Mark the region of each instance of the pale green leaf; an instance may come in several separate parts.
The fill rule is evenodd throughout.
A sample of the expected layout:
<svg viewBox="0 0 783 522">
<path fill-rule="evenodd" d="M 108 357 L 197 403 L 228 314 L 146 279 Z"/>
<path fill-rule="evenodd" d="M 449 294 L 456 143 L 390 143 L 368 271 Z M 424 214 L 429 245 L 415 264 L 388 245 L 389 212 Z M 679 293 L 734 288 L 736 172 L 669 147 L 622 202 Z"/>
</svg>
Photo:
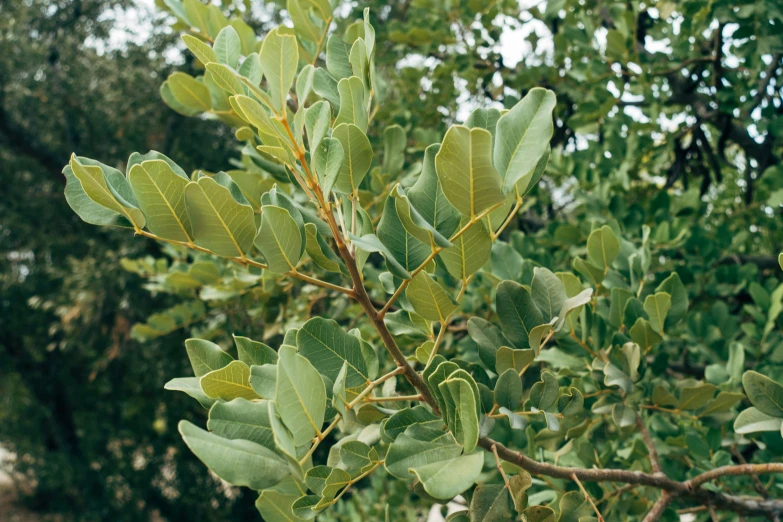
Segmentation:
<svg viewBox="0 0 783 522">
<path fill-rule="evenodd" d="M 337 378 L 343 364 L 347 364 L 346 387 L 351 388 L 366 385 L 370 380 L 367 363 L 362 353 L 359 339 L 348 333 L 333 320 L 315 317 L 307 321 L 298 331 L 296 341 L 300 354 L 311 362 L 317 370 L 334 382 Z"/>
<path fill-rule="evenodd" d="M 221 437 L 233 440 L 239 439 L 254 442 L 275 451 L 275 446 L 269 416 L 268 402 L 264 400 L 252 402 L 242 398 L 237 398 L 228 402 L 216 402 L 210 410 L 207 425 L 208 430 Z"/>
<path fill-rule="evenodd" d="M 368 171 L 372 162 L 373 154 L 369 140 L 363 131 L 351 122 L 341 125 L 336 125 L 333 130 L 332 137 L 337 139 L 341 143 L 344 153 L 344 160 L 334 188 L 338 191 L 345 194 L 353 194 L 358 188 Z"/>
<path fill-rule="evenodd" d="M 450 499 L 461 493 L 474 484 L 482 469 L 484 460 L 482 452 L 460 456 L 445 460 L 438 461 L 412 468 L 410 471 L 416 475 L 423 485 L 426 492 L 433 497 L 439 499 Z"/>
<path fill-rule="evenodd" d="M 211 398 L 218 398 L 226 400 L 231 400 L 236 398 L 253 399 L 259 398 L 249 384 L 250 374 L 250 369 L 247 364 L 241 361 L 233 361 L 226 366 L 210 372 L 202 376 L 200 380 L 200 385 L 205 394 Z"/>
<path fill-rule="evenodd" d="M 502 188 L 505 193 L 511 192 L 518 181 L 535 170 L 537 164 L 546 151 L 554 129 L 552 115 L 556 102 L 555 94 L 551 91 L 541 88 L 534 88 L 509 111 L 498 120 L 494 150 L 494 163 L 502 179 Z"/>
<path fill-rule="evenodd" d="M 138 201 L 140 207 L 146 218 L 146 226 L 153 233 L 165 239 L 187 242 L 191 241 L 191 224 L 185 205 L 185 188 L 188 184 L 188 180 L 177 174 L 165 160 L 149 160 L 133 166 L 130 170 L 128 178 Z"/>
<path fill-rule="evenodd" d="M 262 217 L 261 226 L 255 240 L 255 244 L 265 257 L 270 271 L 277 273 L 284 273 L 295 270 L 301 256 L 304 241 L 301 230 L 287 209 L 272 205 L 263 205 L 262 210 Z"/>
<path fill-rule="evenodd" d="M 501 181 L 492 164 L 491 151 L 491 134 L 487 131 L 479 128 L 469 129 L 463 126 L 451 126 L 447 132 L 435 159 L 436 170 L 444 193 L 448 201 L 464 216 L 472 218 L 480 213 L 504 202 L 505 198 L 500 187 Z"/>
<path fill-rule="evenodd" d="M 442 286 L 424 271 L 420 271 L 410 282 L 406 290 L 406 296 L 417 313 L 427 319 L 434 321 L 444 322 L 447 317 L 457 310 L 458 305 Z"/>
<path fill-rule="evenodd" d="M 245 255 L 251 248 L 255 234 L 255 224 L 252 206 L 236 201 L 230 190 L 210 177 L 202 177 L 196 182 L 190 182 L 185 188 L 185 204 L 190 220 L 195 243 L 225 257 L 240 257 Z"/>
<path fill-rule="evenodd" d="M 287 463 L 271 450 L 259 444 L 244 440 L 233 440 L 225 439 L 201 429 L 187 421 L 180 421 L 179 426 L 179 431 L 185 442 L 194 454 L 217 475 L 231 484 L 238 486 L 245 486 L 258 490 L 264 489 L 272 486 L 289 474 Z"/>
<path fill-rule="evenodd" d="M 261 65 L 266 78 L 273 107 L 279 114 L 283 114 L 285 110 L 287 97 L 293 80 L 296 75 L 299 57 L 297 40 L 294 35 L 285 33 L 282 28 L 278 27 L 268 33 L 264 39 L 260 54 Z"/>
<path fill-rule="evenodd" d="M 320 431 L 324 421 L 326 405 L 326 392 L 323 380 L 318 372 L 306 358 L 296 353 L 295 348 L 283 345 L 278 351 L 279 359 L 277 366 L 277 387 L 275 399 L 277 411 L 282 421 L 289 430 L 293 438 L 293 442 L 297 446 L 309 443 Z"/>
</svg>

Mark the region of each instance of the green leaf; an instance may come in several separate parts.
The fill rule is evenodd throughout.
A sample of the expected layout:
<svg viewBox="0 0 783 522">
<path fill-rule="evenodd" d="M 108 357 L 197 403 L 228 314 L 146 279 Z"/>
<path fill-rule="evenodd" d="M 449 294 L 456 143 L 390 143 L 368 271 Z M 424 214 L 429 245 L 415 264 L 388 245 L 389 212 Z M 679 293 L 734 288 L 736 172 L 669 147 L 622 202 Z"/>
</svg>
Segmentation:
<svg viewBox="0 0 783 522">
<path fill-rule="evenodd" d="M 751 370 L 744 373 L 742 379 L 743 386 L 747 395 L 753 406 L 761 412 L 765 414 L 780 418 L 783 417 L 783 386 L 769 378 L 757 372 Z"/>
<path fill-rule="evenodd" d="M 739 414 L 734 423 L 734 429 L 736 433 L 741 434 L 768 431 L 780 431 L 783 423 L 783 419 L 765 414 L 754 407 L 750 407 Z"/>
<path fill-rule="evenodd" d="M 465 378 L 458 377 L 453 374 L 440 384 L 439 388 L 449 411 L 447 423 L 457 442 L 465 448 L 465 453 L 470 453 L 475 449 L 479 436 L 479 413 L 480 405 L 478 393 L 474 383 L 472 383 Z M 470 377 L 466 372 L 458 370 L 455 374 Z"/>
<path fill-rule="evenodd" d="M 512 411 L 516 410 L 521 404 L 523 392 L 521 379 L 517 371 L 512 368 L 507 369 L 499 376 L 494 389 L 494 402 L 499 406 L 504 407 Z"/>
<path fill-rule="evenodd" d="M 279 359 L 277 366 L 277 387 L 275 399 L 277 411 L 282 421 L 290 431 L 295 445 L 298 446 L 309 443 L 320 431 L 324 421 L 326 405 L 326 392 L 323 380 L 318 372 L 306 358 L 296 353 L 295 348 L 283 344 L 278 351 Z"/>
<path fill-rule="evenodd" d="M 316 151 L 329 130 L 331 123 L 331 108 L 328 101 L 320 100 L 305 110 L 305 127 L 307 134 L 310 151 Z"/>
<path fill-rule="evenodd" d="M 397 184 L 392 189 L 389 195 L 395 199 L 395 205 L 400 221 L 407 232 L 423 243 L 428 244 L 433 244 L 440 247 L 451 247 L 453 244 L 425 220 L 411 204 L 409 200 L 401 186 Z"/>
<path fill-rule="evenodd" d="M 343 464 L 350 470 L 362 470 L 375 463 L 379 458 L 377 451 L 373 448 L 363 442 L 356 440 L 346 442 L 339 447 L 340 459 Z"/>
<path fill-rule="evenodd" d="M 500 187 L 500 178 L 492 165 L 491 150 L 491 134 L 487 131 L 479 128 L 469 129 L 463 126 L 451 126 L 447 132 L 435 159 L 436 170 L 446 199 L 464 216 L 473 218 L 480 213 L 504 202 L 505 198 Z"/>
<path fill-rule="evenodd" d="M 602 267 L 605 273 L 607 272 L 618 255 L 620 250 L 620 243 L 613 231 L 609 226 L 604 226 L 591 232 L 587 242 L 587 252 L 590 263 L 597 267 Z"/>
<path fill-rule="evenodd" d="M 498 316 L 505 336 L 517 346 L 529 347 L 529 333 L 535 327 L 545 322 L 544 317 L 534 301 L 533 297 L 527 288 L 513 281 L 503 281 L 497 286 L 495 303 Z M 541 284 L 546 288 L 546 277 L 544 276 Z"/>
<path fill-rule="evenodd" d="M 708 384 L 700 384 L 693 386 L 686 386 L 681 389 L 678 408 L 682 410 L 697 410 L 705 406 L 713 397 L 717 389 L 714 385 Z"/>
<path fill-rule="evenodd" d="M 301 69 L 296 79 L 295 88 L 297 99 L 301 107 L 304 107 L 312 89 L 315 71 L 315 66 L 308 64 Z M 305 109 L 305 114 L 307 113 L 307 109 Z"/>
<path fill-rule="evenodd" d="M 622 403 L 618 403 L 613 406 L 612 413 L 612 418 L 615 424 L 621 428 L 631 426 L 636 423 L 636 412 L 633 408 Z"/>
<path fill-rule="evenodd" d="M 239 397 L 229 402 L 216 402 L 210 410 L 207 428 L 216 435 L 224 438 L 234 440 L 239 439 L 254 442 L 275 451 L 275 446 L 269 418 L 268 402 L 263 400 L 252 402 Z"/>
<path fill-rule="evenodd" d="M 217 62 L 218 58 L 211 46 L 199 39 L 191 35 L 181 35 L 181 38 L 187 47 L 201 63 L 205 65 L 211 62 Z"/>
<path fill-rule="evenodd" d="M 411 468 L 411 472 L 416 474 L 428 494 L 437 499 L 450 499 L 461 493 L 473 485 L 481 472 L 484 460 L 482 452 L 460 456 Z"/>
<path fill-rule="evenodd" d="M 442 251 L 439 257 L 446 269 L 453 277 L 463 280 L 476 272 L 486 264 L 491 255 L 492 240 L 483 221 L 473 225 L 463 234 L 452 242 L 453 246 Z M 464 218 L 460 224 L 461 228 L 467 224 L 468 219 Z"/>
<path fill-rule="evenodd" d="M 288 464 L 289 469 L 296 480 L 300 482 L 304 482 L 304 471 L 299 459 L 303 456 L 298 449 L 310 449 L 310 441 L 306 445 L 297 447 L 291 432 L 284 424 L 278 413 L 275 401 L 270 400 L 268 403 L 269 412 L 268 414 L 277 451 L 284 457 Z"/>
<path fill-rule="evenodd" d="M 325 196 L 329 196 L 341 170 L 345 157 L 344 151 L 340 141 L 334 138 L 326 138 L 321 140 L 313 155 L 313 165 Z"/>
<path fill-rule="evenodd" d="M 636 321 L 629 331 L 629 335 L 632 341 L 640 346 L 646 354 L 653 346 L 662 341 L 661 335 L 653 329 L 652 325 L 646 320 L 640 317 Z"/>
<path fill-rule="evenodd" d="M 589 515 L 591 512 L 589 504 L 585 500 L 584 495 L 579 491 L 570 491 L 562 496 L 559 502 L 560 514 L 559 522 L 578 522 L 581 517 Z"/>
<path fill-rule="evenodd" d="M 210 399 L 203 391 L 200 386 L 198 377 L 188 377 L 186 378 L 175 378 L 169 381 L 165 384 L 164 389 L 174 391 L 180 391 L 185 393 L 199 402 L 203 407 L 208 409 L 217 402 L 215 399 Z"/>
<path fill-rule="evenodd" d="M 347 364 L 346 387 L 351 388 L 366 385 L 370 380 L 367 364 L 363 356 L 359 340 L 354 336 L 346 332 L 334 320 L 315 317 L 306 322 L 298 331 L 296 340 L 299 353 L 308 360 L 319 372 L 327 377 L 333 382 L 337 379 L 343 364 Z"/>
<path fill-rule="evenodd" d="M 245 92 L 243 85 L 233 69 L 228 66 L 221 63 L 214 62 L 206 65 L 206 69 L 214 82 L 218 86 L 230 95 L 243 95 Z"/>
<path fill-rule="evenodd" d="M 219 62 L 233 69 L 236 69 L 241 52 L 241 42 L 238 34 L 232 26 L 225 26 L 218 34 L 214 41 L 213 50 Z"/>
<path fill-rule="evenodd" d="M 648 314 L 650 324 L 654 330 L 663 333 L 667 314 L 671 307 L 671 297 L 668 293 L 662 292 L 658 292 L 647 296 L 644 302 L 644 311 Z"/>
<path fill-rule="evenodd" d="M 210 372 L 202 376 L 200 380 L 200 385 L 205 394 L 211 398 L 217 398 L 228 400 L 238 398 L 253 399 L 257 399 L 258 396 L 249 384 L 250 374 L 250 369 L 247 364 L 241 361 L 233 361 L 226 366 Z"/>
<path fill-rule="evenodd" d="M 610 304 L 609 321 L 611 325 L 617 328 L 623 325 L 624 318 L 623 313 L 628 302 L 635 294 L 629 290 L 617 287 L 611 288 L 610 297 Z"/>
<path fill-rule="evenodd" d="M 492 369 L 496 367 L 496 353 L 501 346 L 510 344 L 509 340 L 505 337 L 498 327 L 479 317 L 472 317 L 467 321 L 468 332 L 470 336 L 478 345 L 480 358 L 487 368 Z"/>
<path fill-rule="evenodd" d="M 507 522 L 514 519 L 515 515 L 515 509 L 509 489 L 503 484 L 481 484 L 475 489 L 471 498 L 470 509 L 470 522 Z"/>
<path fill-rule="evenodd" d="M 557 409 L 565 416 L 570 416 L 578 414 L 583 410 L 584 404 L 584 398 L 582 392 L 576 388 L 570 387 L 568 395 L 561 395 L 558 400 L 558 404 Z"/>
<path fill-rule="evenodd" d="M 250 385 L 259 397 L 266 399 L 273 400 L 275 396 L 276 388 L 277 368 L 275 364 L 264 364 L 262 365 L 255 365 L 251 366 Z"/>
<path fill-rule="evenodd" d="M 218 255 L 226 257 L 242 257 L 251 249 L 255 232 L 254 210 L 249 205 L 238 202 L 233 196 L 230 190 L 210 177 L 202 177 L 196 182 L 190 182 L 185 188 L 185 204 L 190 220 L 195 243 L 212 251 Z"/>
<path fill-rule="evenodd" d="M 179 421 L 179 431 L 185 442 L 193 453 L 219 477 L 236 486 L 245 486 L 258 490 L 264 489 L 272 486 L 288 475 L 289 471 L 285 461 L 268 448 L 250 441 L 242 440 L 228 440 L 201 429 L 187 421 Z"/>
<path fill-rule="evenodd" d="M 381 435 L 383 440 L 387 442 L 392 442 L 410 426 L 416 424 L 429 425 L 432 427 L 437 427 L 442 424 L 440 417 L 436 416 L 425 406 L 420 405 L 412 408 L 406 408 L 397 412 L 387 419 L 381 426 Z"/>
<path fill-rule="evenodd" d="M 349 473 L 343 469 L 326 466 L 315 466 L 307 471 L 305 475 L 305 482 L 310 490 L 317 495 L 327 499 L 331 499 L 344 487 L 350 483 L 351 477 Z"/>
<path fill-rule="evenodd" d="M 306 251 L 315 264 L 324 270 L 332 272 L 343 272 L 347 271 L 344 266 L 342 260 L 338 258 L 329 245 L 318 232 L 316 225 L 312 223 L 305 223 L 306 247 Z"/>
<path fill-rule="evenodd" d="M 359 249 L 367 253 L 376 252 L 382 253 L 386 261 L 388 270 L 396 277 L 403 279 L 410 279 L 411 275 L 406 268 L 399 263 L 394 254 L 378 237 L 373 234 L 368 234 L 358 237 L 351 234 L 349 237 L 354 245 Z M 396 235 L 389 233 L 387 237 L 396 242 Z M 391 243 L 395 246 L 400 245 L 405 245 L 404 241 Z M 386 228 L 381 229 L 388 232 L 394 230 L 399 230 L 390 227 Z"/>
<path fill-rule="evenodd" d="M 559 392 L 559 386 L 556 378 L 551 372 L 545 371 L 541 373 L 542 380 L 534 384 L 530 392 L 530 399 L 532 406 L 540 410 L 547 410 L 556 404 Z"/>
<path fill-rule="evenodd" d="M 388 450 L 385 461 L 385 467 L 390 474 L 401 479 L 410 478 L 409 469 L 422 467 L 432 463 L 450 460 L 458 457 L 462 452 L 462 447 L 458 445 L 451 434 L 440 430 L 413 425 L 397 437 Z"/>
<path fill-rule="evenodd" d="M 136 228 L 143 228 L 146 222 L 144 214 L 136 206 L 135 200 L 129 201 L 134 196 L 132 190 L 125 177 L 118 171 L 105 166 L 97 162 L 83 163 L 73 154 L 69 164 L 71 171 L 80 184 L 84 193 L 95 203 L 124 217 Z"/>
<path fill-rule="evenodd" d="M 184 193 L 189 180 L 177 174 L 167 162 L 162 160 L 150 160 L 133 166 L 130 170 L 128 178 L 131 186 L 136 196 L 140 207 L 146 218 L 146 226 L 153 233 L 165 239 L 187 242 L 191 241 L 191 224 L 185 205 Z"/>
<path fill-rule="evenodd" d="M 509 369 L 513 369 L 518 374 L 520 373 L 532 363 L 535 358 L 536 352 L 532 349 L 515 349 L 505 346 L 501 346 L 496 353 L 496 362 L 494 368 L 497 373 L 501 375 Z"/>
<path fill-rule="evenodd" d="M 192 116 L 204 112 L 209 112 L 212 107 L 212 99 L 208 88 L 201 82 L 189 75 L 181 72 L 176 72 L 169 76 L 164 85 L 177 104 L 184 110 L 183 114 L 187 116 Z"/>
<path fill-rule="evenodd" d="M 271 272 L 280 273 L 291 272 L 295 270 L 301 256 L 304 245 L 304 240 L 300 228 L 288 210 L 274 205 L 263 205 L 261 226 L 255 240 L 255 244 L 264 256 Z"/>
<path fill-rule="evenodd" d="M 745 398 L 744 394 L 721 391 L 716 397 L 707 404 L 705 409 L 699 414 L 699 417 L 724 413 L 730 410 L 733 405 L 741 401 Z"/>
<path fill-rule="evenodd" d="M 497 123 L 501 116 L 501 112 L 497 109 L 493 108 L 482 108 L 481 107 L 473 110 L 466 120 L 464 125 L 469 128 L 481 128 L 487 130 L 492 136 L 493 152 L 495 148 L 496 129 Z"/>
<path fill-rule="evenodd" d="M 72 210 L 84 221 L 91 224 L 97 225 L 126 226 L 124 227 L 132 226 L 127 220 L 123 214 L 120 214 L 94 201 L 87 194 L 83 188 L 81 183 L 74 173 L 70 165 L 66 165 L 63 170 L 66 180 L 66 185 L 64 193 L 67 202 Z M 83 163 L 88 162 L 87 158 L 78 157 L 78 160 Z"/>
<path fill-rule="evenodd" d="M 405 162 L 405 151 L 407 140 L 405 130 L 399 125 L 395 124 L 385 128 L 383 134 L 384 149 L 381 170 L 393 179 L 398 176 L 403 169 Z M 431 160 L 434 161 L 434 152 Z"/>
<path fill-rule="evenodd" d="M 198 339 L 187 339 L 185 343 L 187 354 L 196 377 L 200 377 L 210 372 L 224 367 L 233 361 L 232 357 L 217 345 L 209 341 Z"/>
<path fill-rule="evenodd" d="M 450 237 L 460 225 L 461 217 L 459 213 L 447 200 L 442 190 L 435 166 L 435 158 L 440 148 L 440 144 L 432 144 L 425 151 L 421 172 L 415 183 L 407 192 L 407 196 L 420 215 L 446 238 Z"/>
<path fill-rule="evenodd" d="M 266 522 L 300 522 L 304 520 L 294 515 L 292 507 L 293 503 L 298 499 L 300 495 L 282 493 L 271 489 L 263 490 L 255 503 L 257 509 Z"/>
<path fill-rule="evenodd" d="M 369 140 L 363 131 L 351 122 L 341 125 L 336 125 L 333 130 L 332 137 L 338 140 L 342 146 L 344 153 L 344 159 L 334 189 L 345 194 L 353 194 L 358 188 L 368 171 L 372 162 L 373 154 Z"/>
<path fill-rule="evenodd" d="M 424 271 L 420 271 L 410 282 L 406 290 L 406 296 L 417 313 L 426 319 L 443 322 L 453 313 L 458 309 L 458 305 L 445 289 L 428 274 Z"/>
<path fill-rule="evenodd" d="M 400 219 L 396 207 L 396 200 L 390 196 L 386 198 L 382 215 L 377 227 L 377 237 L 389 251 L 391 255 L 402 267 L 407 272 L 412 272 L 425 262 L 432 251 L 429 244 L 423 243 L 407 232 Z M 403 274 L 394 273 L 397 277 L 408 278 Z M 389 267 L 391 271 L 393 267 Z"/>
<path fill-rule="evenodd" d="M 531 292 L 533 300 L 536 306 L 541 312 L 544 323 L 548 323 L 560 315 L 567 298 L 564 285 L 560 279 L 547 269 L 542 267 L 535 267 L 531 288 Z"/>
<path fill-rule="evenodd" d="M 367 110 L 365 105 L 364 92 L 364 86 L 362 80 L 354 76 L 339 80 L 337 88 L 339 93 L 340 99 L 339 111 L 333 125 L 336 129 L 340 124 L 353 124 L 363 133 L 367 131 L 368 119 Z"/>
<path fill-rule="evenodd" d="M 498 120 L 494 150 L 494 163 L 502 179 L 502 186 L 504 194 L 510 192 L 519 180 L 533 172 L 537 164 L 546 151 L 554 130 L 552 116 L 552 112 L 556 104 L 556 98 L 554 92 L 540 88 L 534 88 L 509 111 Z"/>
<path fill-rule="evenodd" d="M 266 78 L 273 107 L 279 114 L 283 114 L 286 106 L 286 101 L 293 80 L 296 75 L 299 57 L 297 40 L 294 35 L 285 33 L 283 28 L 277 27 L 268 33 L 265 38 L 259 55 L 263 71 Z"/>
<path fill-rule="evenodd" d="M 533 506 L 526 509 L 522 514 L 527 522 L 556 522 L 557 518 L 554 509 L 544 506 Z"/>
<path fill-rule="evenodd" d="M 272 364 L 276 364 L 278 358 L 277 354 L 272 348 L 265 344 L 248 338 L 234 335 L 233 337 L 237 348 L 239 360 L 250 366 L 257 365 Z"/>
<path fill-rule="evenodd" d="M 352 72 L 351 65 L 349 61 L 350 46 L 343 41 L 344 40 L 335 34 L 329 36 L 326 46 L 326 66 L 328 71 L 338 80 L 352 76 Z"/>
<path fill-rule="evenodd" d="M 337 87 L 337 80 L 331 76 L 327 70 L 319 67 L 315 71 L 313 81 L 313 91 L 326 100 L 338 111 L 340 107 L 340 99 Z"/>
</svg>

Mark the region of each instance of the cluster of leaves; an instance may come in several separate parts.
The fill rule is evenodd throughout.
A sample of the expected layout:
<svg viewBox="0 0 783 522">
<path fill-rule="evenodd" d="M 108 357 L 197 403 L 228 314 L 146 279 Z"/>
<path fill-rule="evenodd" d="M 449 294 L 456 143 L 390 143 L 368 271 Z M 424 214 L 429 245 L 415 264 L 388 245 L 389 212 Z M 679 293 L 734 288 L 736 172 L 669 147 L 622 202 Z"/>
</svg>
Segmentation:
<svg viewBox="0 0 783 522">
<path fill-rule="evenodd" d="M 745 346 L 715 338 L 715 327 L 730 328 L 724 304 L 689 313 L 689 290 L 663 254 L 699 247 L 700 237 L 687 246 L 683 211 L 698 206 L 698 194 L 686 193 L 670 200 L 665 191 L 641 211 L 674 215 L 652 228 L 629 211 L 623 219 L 558 225 L 551 238 L 567 248 L 552 248 L 506 229 L 533 201 L 529 194 L 550 167 L 569 161 L 550 150 L 556 97 L 552 91 L 536 87 L 506 110 L 477 108 L 462 124 L 449 127 L 441 142 L 416 148 L 417 166 L 406 162 L 408 138 L 402 126 L 384 128 L 382 162 L 373 160 L 373 123 L 387 90 L 376 71 L 376 34 L 367 11 L 340 36 L 329 33 L 333 8 L 326 2 L 288 2 L 295 28 L 275 27 L 259 44 L 243 25 L 193 1 L 165 2 L 191 34 L 182 39 L 206 70 L 199 78 L 175 73 L 162 85 L 162 98 L 180 114 L 214 116 L 235 127 L 237 138 L 245 144 L 241 171 L 187 173 L 162 153 L 132 154 L 124 173 L 95 161 L 73 155 L 66 169 L 68 202 L 81 218 L 93 224 L 129 226 L 138 234 L 247 266 L 248 273 L 232 277 L 245 289 L 259 283 L 320 287 L 338 307 L 331 320 L 302 314 L 270 344 L 235 336 L 237 359 L 207 340 L 193 339 L 185 343 L 195 376 L 174 379 L 166 387 L 188 393 L 210 410 L 206 430 L 184 420 L 179 430 L 188 446 L 215 474 L 232 484 L 260 491 L 256 506 L 266 520 L 309 519 L 335 505 L 354 484 L 381 468 L 397 479 L 413 481 L 413 490 L 423 498 L 442 501 L 464 494 L 470 510 L 451 516 L 455 520 L 570 520 L 632 516 L 660 516 L 671 498 L 754 513 L 778 513 L 778 503 L 747 503 L 702 485 L 724 475 L 782 472 L 781 467 L 731 467 L 739 445 L 751 447 L 758 459 L 779 457 L 780 442 L 768 445 L 741 436 L 780 426 L 780 385 L 745 369 Z M 151 261 L 130 266 L 170 288 L 199 289 L 206 300 L 216 285 L 231 287 L 225 268 L 200 258 L 172 270 Z M 672 351 L 693 341 L 729 350 L 728 362 L 704 367 L 704 379 L 685 378 L 673 383 L 667 371 Z M 761 345 L 777 351 L 781 291 L 766 294 L 766 310 L 747 312 L 763 325 Z M 202 309 L 173 310 L 137 329 L 139 336 L 155 337 L 204 313 Z M 633 501 L 621 502 L 624 492 L 580 482 L 625 482 L 646 487 Z M 741 378 L 754 409 L 738 417 L 734 433 L 724 430 L 744 396 L 739 388 Z M 611 190 L 628 184 L 622 177 L 599 182 L 599 197 L 618 207 Z M 342 434 L 319 465 L 317 448 L 338 428 Z M 574 482 L 560 485 L 533 480 L 528 472 Z M 743 332 L 750 339 L 761 333 L 748 322 Z M 767 290 L 760 287 L 753 297 L 761 307 Z M 751 483 L 739 477 L 731 486 L 742 489 Z M 326 68 L 316 67 L 324 47 Z"/>
</svg>

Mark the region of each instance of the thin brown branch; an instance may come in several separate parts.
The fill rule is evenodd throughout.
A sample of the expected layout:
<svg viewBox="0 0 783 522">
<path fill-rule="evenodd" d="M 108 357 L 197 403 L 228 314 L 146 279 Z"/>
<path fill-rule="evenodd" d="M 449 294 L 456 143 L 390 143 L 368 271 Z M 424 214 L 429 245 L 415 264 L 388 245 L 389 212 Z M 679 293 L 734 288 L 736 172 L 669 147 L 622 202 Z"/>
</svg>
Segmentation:
<svg viewBox="0 0 783 522">
<path fill-rule="evenodd" d="M 592 498 L 576 475 L 572 475 L 572 479 L 578 486 L 586 500 L 588 501 L 595 513 L 599 521 L 600 522 L 605 522 L 603 517 Z"/>
<path fill-rule="evenodd" d="M 637 411 L 637 424 L 648 452 L 653 473 L 661 473 L 661 469 L 660 467 L 658 453 L 650 433 L 646 425 L 643 420 L 641 413 Z"/>
<path fill-rule="evenodd" d="M 672 498 L 670 494 L 666 491 L 664 491 L 659 499 L 655 503 L 651 509 L 647 514 L 643 520 L 643 522 L 654 522 L 658 520 L 661 516 L 670 503 Z"/>
</svg>

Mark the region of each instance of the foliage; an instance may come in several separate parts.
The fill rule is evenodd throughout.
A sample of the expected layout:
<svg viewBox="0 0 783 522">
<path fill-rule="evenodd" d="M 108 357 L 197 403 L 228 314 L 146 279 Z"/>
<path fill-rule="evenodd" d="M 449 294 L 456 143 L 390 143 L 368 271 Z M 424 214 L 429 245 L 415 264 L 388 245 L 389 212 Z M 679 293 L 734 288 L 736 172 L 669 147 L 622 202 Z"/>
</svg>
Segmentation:
<svg viewBox="0 0 783 522">
<path fill-rule="evenodd" d="M 211 411 L 205 429 L 183 420 L 179 430 L 188 446 L 216 475 L 233 484 L 260 491 L 257 506 L 264 519 L 293 518 L 380 517 L 414 497 L 419 500 L 393 516 L 412 519 L 421 505 L 464 495 L 471 520 L 547 520 L 677 518 L 671 511 L 697 506 L 774 516 L 783 509 L 778 501 L 757 502 L 779 488 L 780 461 L 781 287 L 772 249 L 780 244 L 779 95 L 777 88 L 780 11 L 773 2 L 738 11 L 721 2 L 658 3 L 655 8 L 552 2 L 520 14 L 516 5 L 402 3 L 377 12 L 386 23 L 371 24 L 369 10 L 338 21 L 328 1 L 288 1 L 293 26 L 270 29 L 261 41 L 248 26 L 213 6 L 167 0 L 185 44 L 204 68 L 201 74 L 174 73 L 161 85 L 161 97 L 176 112 L 227 123 L 245 147 L 234 171 L 185 171 L 162 153 L 132 154 L 123 172 L 75 155 L 65 170 L 69 204 L 88 223 L 123 226 L 168 244 L 171 263 L 156 259 L 126 260 L 124 266 L 150 279 L 149 288 L 184 296 L 187 301 L 133 328 L 138 339 L 152 339 L 212 316 L 186 346 L 195 377 L 178 377 L 166 387 L 186 392 Z M 495 46 L 511 16 L 550 27 L 555 51 L 534 46 L 523 67 L 508 69 Z M 224 342 L 231 308 L 263 325 L 261 342 L 237 336 L 233 347 Z M 440 109 L 453 124 L 460 82 L 479 107 L 445 130 Z M 425 67 L 399 66 L 412 50 L 421 54 Z M 649 42 L 669 38 L 669 50 L 655 52 Z M 370 487 L 344 497 L 367 476 Z M 766 486 L 755 475 L 777 472 Z"/>
</svg>

